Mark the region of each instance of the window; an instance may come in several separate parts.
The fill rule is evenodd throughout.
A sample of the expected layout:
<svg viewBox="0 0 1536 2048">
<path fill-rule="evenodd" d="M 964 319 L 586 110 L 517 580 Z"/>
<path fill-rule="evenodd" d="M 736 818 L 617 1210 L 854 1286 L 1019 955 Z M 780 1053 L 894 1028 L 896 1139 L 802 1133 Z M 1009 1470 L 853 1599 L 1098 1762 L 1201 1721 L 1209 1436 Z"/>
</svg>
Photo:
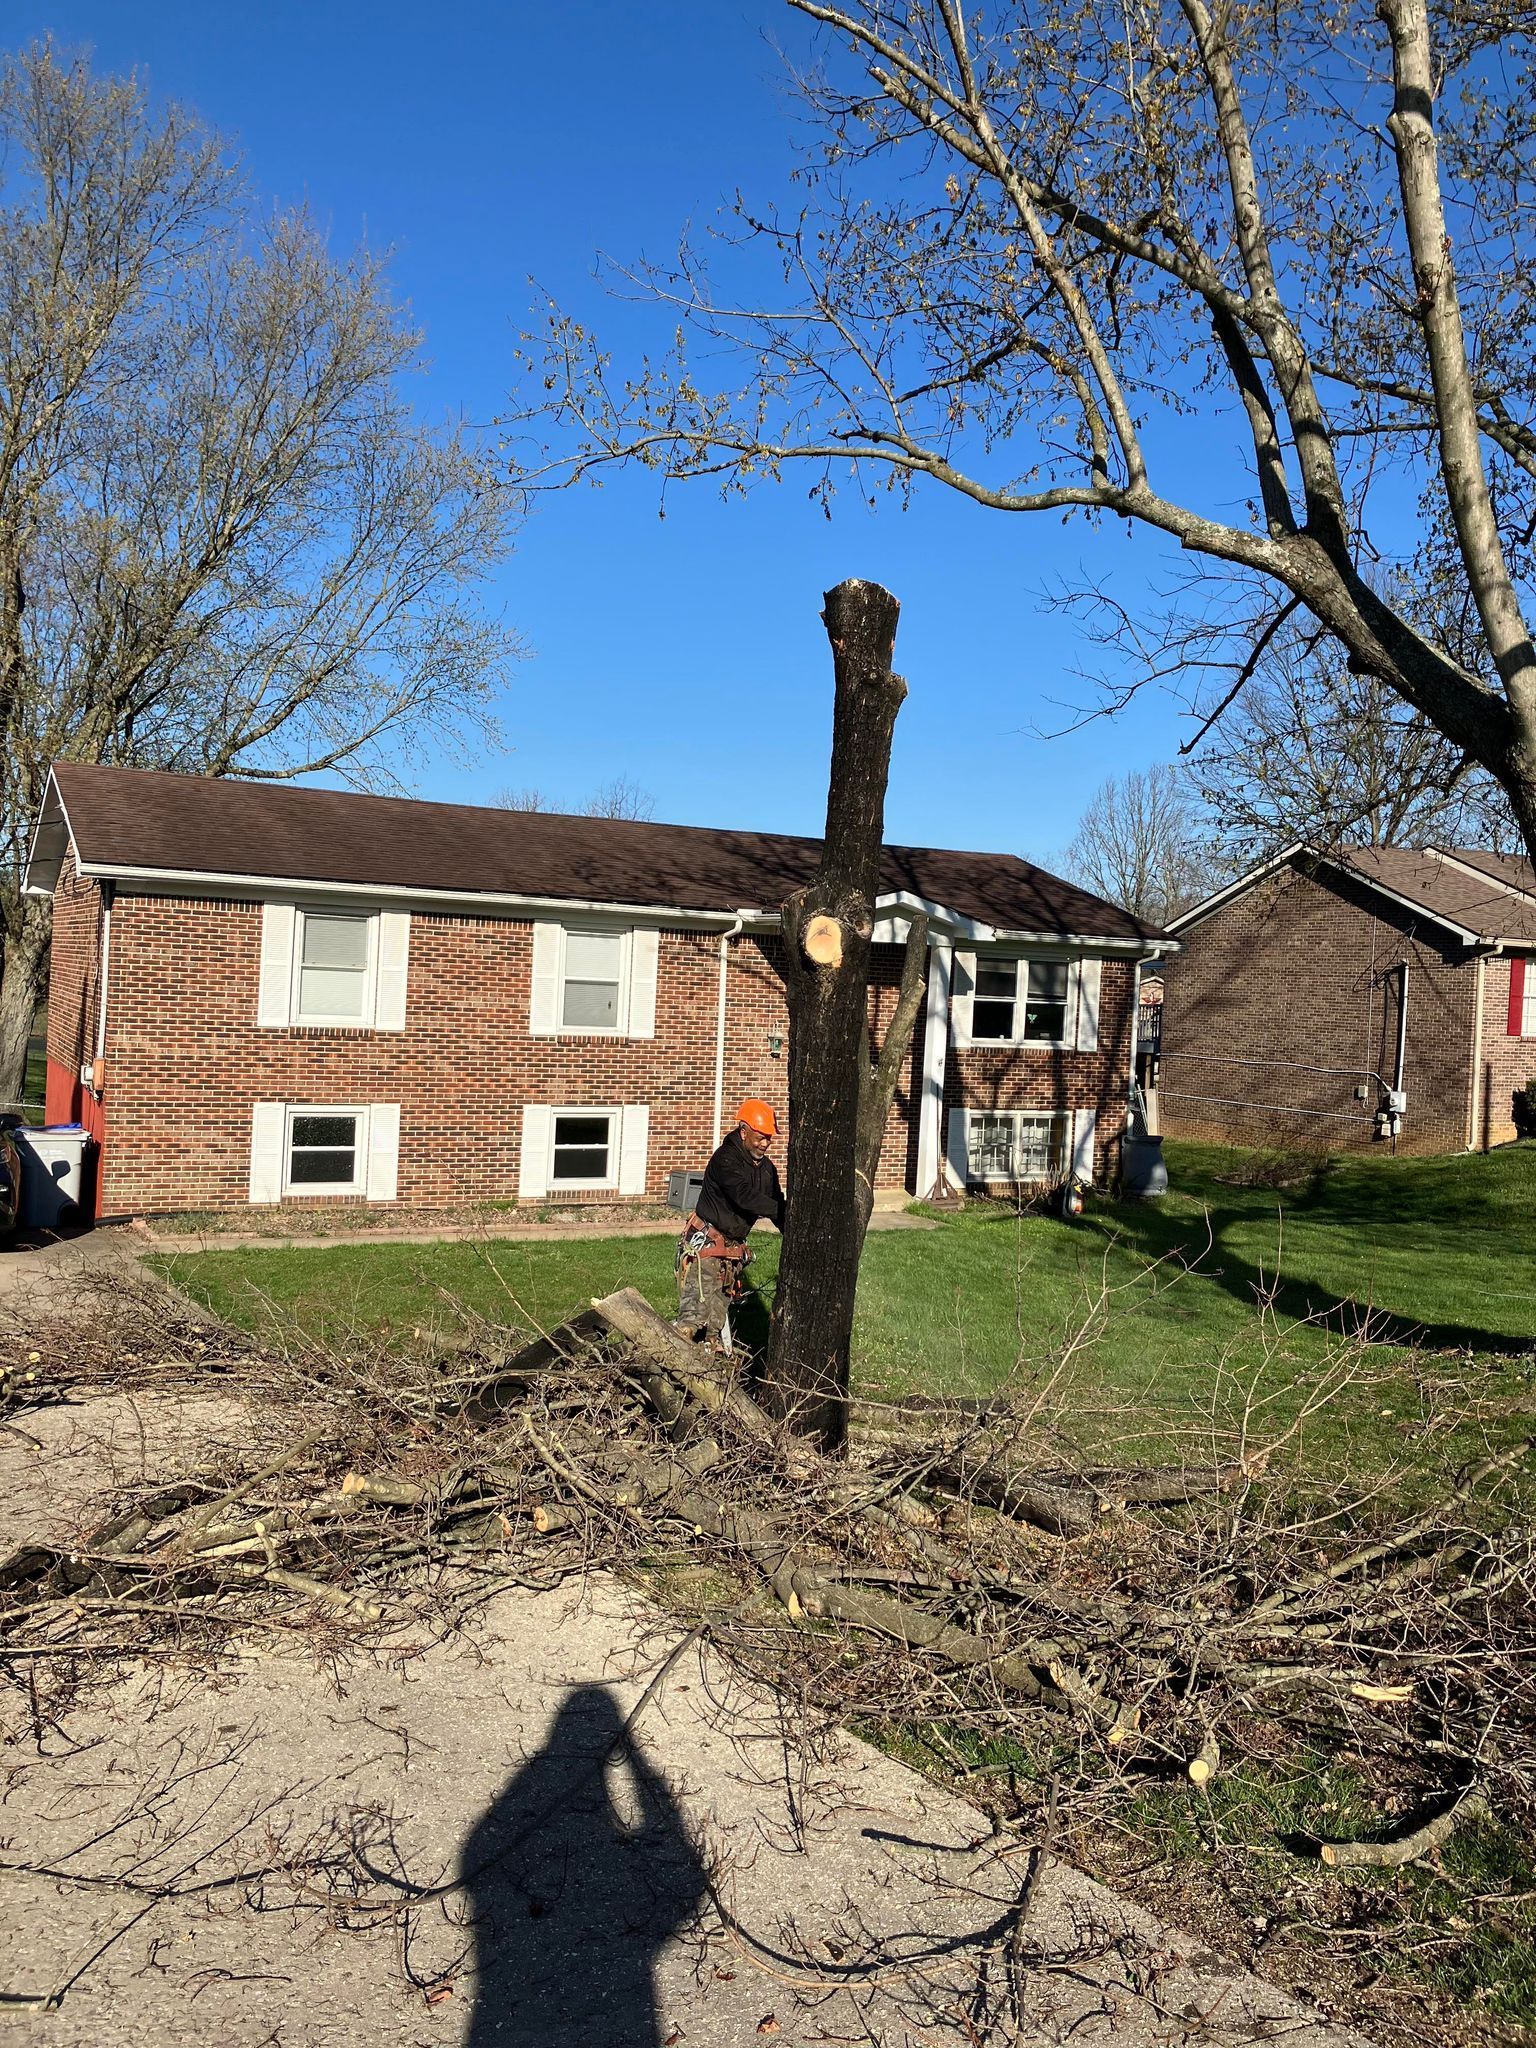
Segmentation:
<svg viewBox="0 0 1536 2048">
<path fill-rule="evenodd" d="M 617 1184 L 616 1147 L 616 1110 L 554 1110 L 551 1119 L 552 1134 L 549 1179 L 551 1189 L 612 1187 Z"/>
<path fill-rule="evenodd" d="M 365 1110 L 303 1107 L 288 1109 L 284 1161 L 284 1190 L 296 1192 L 343 1193 L 362 1192 L 367 1145 Z"/>
<path fill-rule="evenodd" d="M 1064 960 L 1031 960 L 978 956 L 976 969 L 971 1034 L 975 1041 L 1061 1043 L 1065 1040 L 1068 993 L 1068 963 Z"/>
<path fill-rule="evenodd" d="M 323 1023 L 362 1024 L 370 1021 L 372 1009 L 371 976 L 375 919 L 342 913 L 300 911 L 298 941 L 295 951 L 297 981 L 294 1021 L 303 1024 Z"/>
<path fill-rule="evenodd" d="M 967 1122 L 967 1178 L 975 1182 L 996 1181 L 1015 1183 L 1059 1180 L 1065 1172 L 1065 1118 L 1059 1115 L 1003 1112 L 999 1113 L 970 1113 Z"/>
<path fill-rule="evenodd" d="M 620 1000 L 624 977 L 624 935 L 620 933 L 570 930 L 565 935 L 561 1012 L 561 1029 L 617 1033 L 620 1027 Z"/>
</svg>

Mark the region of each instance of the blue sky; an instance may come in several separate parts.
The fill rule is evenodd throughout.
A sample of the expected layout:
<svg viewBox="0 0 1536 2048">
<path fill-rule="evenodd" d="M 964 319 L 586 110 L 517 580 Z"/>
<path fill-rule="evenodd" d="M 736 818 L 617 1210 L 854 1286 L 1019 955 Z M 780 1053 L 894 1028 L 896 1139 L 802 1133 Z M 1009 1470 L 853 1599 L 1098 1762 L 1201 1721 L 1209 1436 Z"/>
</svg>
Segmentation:
<svg viewBox="0 0 1536 2048">
<path fill-rule="evenodd" d="M 904 602 L 897 661 L 911 687 L 897 735 L 886 827 L 890 840 L 1048 854 L 1069 836 L 1083 803 L 1104 775 L 1169 757 L 1189 728 L 1168 696 L 1149 689 L 1118 719 L 1047 739 L 1092 692 L 1073 672 L 1095 659 L 1078 622 L 1043 594 L 1091 565 L 1129 603 L 1176 572 L 1172 558 L 1146 536 L 979 511 L 934 490 L 906 510 L 860 511 L 844 496 L 829 524 L 796 477 L 725 504 L 706 485 L 671 492 L 663 522 L 653 478 L 620 476 L 542 502 L 491 598 L 530 647 L 500 706 L 511 752 L 467 766 L 445 760 L 422 777 L 419 793 L 472 803 L 529 783 L 568 807 L 621 774 L 648 791 L 660 819 L 813 832 L 822 824 L 830 715 L 830 659 L 817 615 L 822 589 L 850 574 L 884 581 Z M 666 256 L 686 220 L 701 224 L 738 189 L 765 200 L 786 190 L 793 116 L 776 42 L 802 52 L 805 26 L 771 0 L 662 0 L 646 9 L 610 0 L 409 5 L 393 0 L 52 0 L 13 0 L 5 15 L 11 45 L 51 32 L 62 45 L 91 45 L 100 69 L 144 68 L 154 93 L 184 99 L 240 145 L 256 186 L 283 202 L 306 201 L 340 250 L 362 239 L 391 250 L 394 285 L 424 329 L 432 368 L 416 395 L 423 411 L 490 419 L 515 385 L 514 344 L 540 286 L 593 320 L 620 351 L 641 332 L 635 311 L 605 301 L 591 274 L 596 254 Z"/>
</svg>

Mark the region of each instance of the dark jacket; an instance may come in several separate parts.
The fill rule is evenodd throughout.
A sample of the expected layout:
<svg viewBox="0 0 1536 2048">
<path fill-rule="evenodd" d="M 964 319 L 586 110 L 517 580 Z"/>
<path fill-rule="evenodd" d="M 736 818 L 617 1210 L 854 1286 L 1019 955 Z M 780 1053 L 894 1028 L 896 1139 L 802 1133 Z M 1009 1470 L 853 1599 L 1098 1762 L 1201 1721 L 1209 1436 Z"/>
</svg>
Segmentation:
<svg viewBox="0 0 1536 2048">
<path fill-rule="evenodd" d="M 695 1211 L 701 1220 L 719 1230 L 728 1241 L 744 1241 L 757 1219 L 767 1218 L 782 1230 L 785 1202 L 777 1170 L 771 1159 L 750 1154 L 737 1131 L 732 1131 L 716 1150 L 707 1165 Z"/>
</svg>

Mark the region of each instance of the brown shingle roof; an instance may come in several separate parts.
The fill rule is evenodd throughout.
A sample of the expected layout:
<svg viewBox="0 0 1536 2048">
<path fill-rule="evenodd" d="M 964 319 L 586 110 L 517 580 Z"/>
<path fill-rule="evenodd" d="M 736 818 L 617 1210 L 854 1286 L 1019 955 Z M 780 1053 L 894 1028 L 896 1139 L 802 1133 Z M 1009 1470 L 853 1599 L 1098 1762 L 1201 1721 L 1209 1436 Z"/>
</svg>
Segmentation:
<svg viewBox="0 0 1536 2048">
<path fill-rule="evenodd" d="M 1428 915 L 1489 940 L 1536 941 L 1536 897 L 1511 894 L 1503 882 L 1527 889 L 1530 883 L 1494 870 L 1487 863 L 1501 861 L 1499 855 L 1470 855 L 1458 849 L 1453 860 L 1436 850 L 1346 848 L 1334 856 L 1343 866 L 1422 908 Z M 1481 868 L 1491 878 L 1485 881 L 1467 870 L 1469 865 Z"/>
<path fill-rule="evenodd" d="M 308 788 L 63 762 L 54 771 L 79 859 L 106 872 L 139 869 L 628 904 L 707 911 L 772 910 L 815 870 L 819 841 L 783 835 L 470 807 Z M 1161 937 L 1156 927 L 1013 855 L 888 847 L 883 855 L 883 889 L 909 893 L 1003 930 L 1137 940 Z"/>
</svg>

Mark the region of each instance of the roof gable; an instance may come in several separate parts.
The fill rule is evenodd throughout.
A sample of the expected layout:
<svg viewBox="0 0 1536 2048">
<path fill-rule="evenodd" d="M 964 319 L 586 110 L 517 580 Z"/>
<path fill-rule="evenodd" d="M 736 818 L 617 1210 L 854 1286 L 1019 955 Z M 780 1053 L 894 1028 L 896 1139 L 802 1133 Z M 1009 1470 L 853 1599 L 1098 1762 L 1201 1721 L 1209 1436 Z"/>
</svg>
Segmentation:
<svg viewBox="0 0 1536 2048">
<path fill-rule="evenodd" d="M 1345 875 L 1394 905 L 1433 922 L 1468 945 L 1536 945 L 1536 895 L 1513 878 L 1521 867 L 1530 868 L 1507 857 L 1458 849 L 1453 855 L 1440 849 L 1374 848 L 1339 848 L 1325 852 L 1298 842 L 1206 898 L 1169 924 L 1174 933 L 1189 929 L 1285 867 L 1307 863 Z"/>
</svg>

